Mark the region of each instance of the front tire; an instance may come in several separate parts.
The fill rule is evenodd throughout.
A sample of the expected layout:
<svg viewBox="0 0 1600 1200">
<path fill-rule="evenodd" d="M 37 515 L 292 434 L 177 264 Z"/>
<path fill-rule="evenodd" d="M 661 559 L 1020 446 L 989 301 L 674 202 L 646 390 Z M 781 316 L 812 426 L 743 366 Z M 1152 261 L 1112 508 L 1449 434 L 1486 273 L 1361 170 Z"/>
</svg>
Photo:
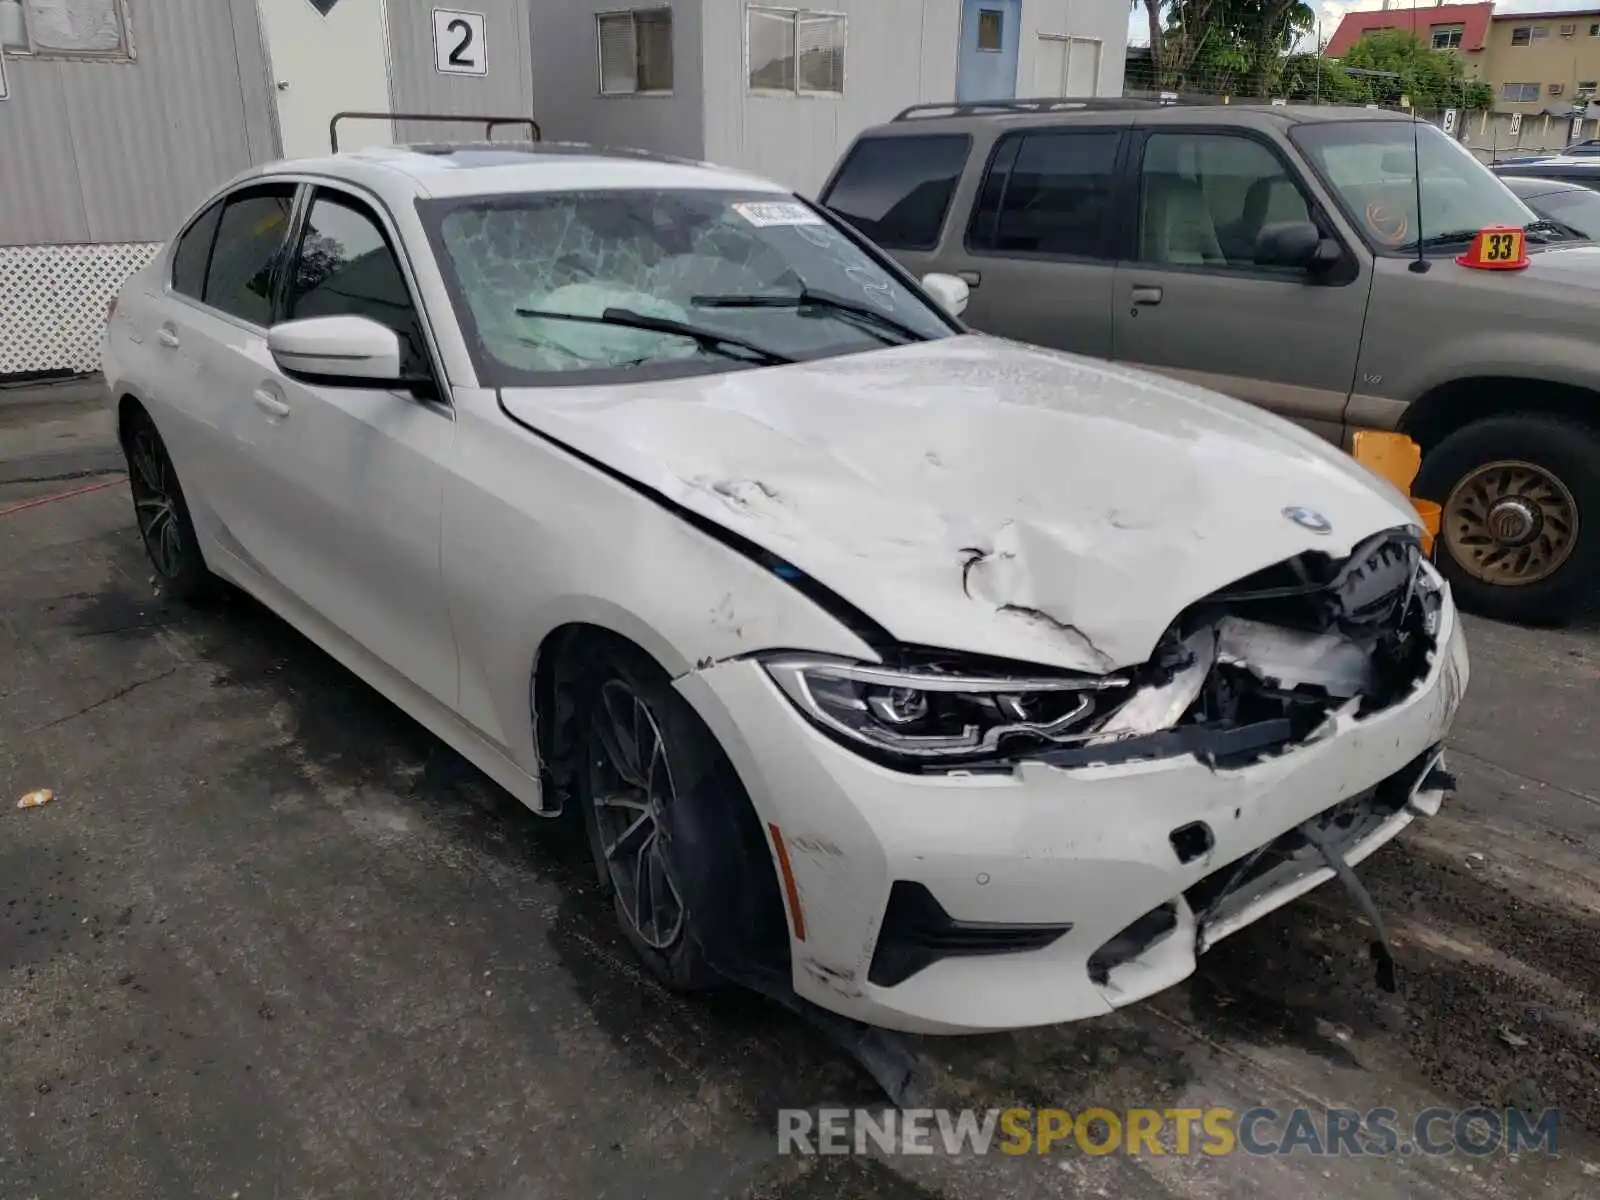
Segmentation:
<svg viewBox="0 0 1600 1200">
<path fill-rule="evenodd" d="M 1462 608 L 1497 619 L 1530 624 L 1558 623 L 1576 615 L 1593 596 L 1600 574 L 1600 435 L 1590 426 L 1550 415 L 1521 415 L 1490 418 L 1468 425 L 1447 436 L 1427 454 L 1414 486 L 1415 494 L 1442 504 L 1438 558 Z"/>
<path fill-rule="evenodd" d="M 139 531 L 148 556 L 164 589 L 185 602 L 203 599 L 214 593 L 217 581 L 204 562 L 183 492 L 159 432 L 147 413 L 140 410 L 131 413 L 124 422 L 122 439 Z"/>
<path fill-rule="evenodd" d="M 602 887 L 610 894 L 618 921 L 637 954 L 656 977 L 674 990 L 689 991 L 717 986 L 723 980 L 709 963 L 678 861 L 683 854 L 704 854 L 708 848 L 673 844 L 674 808 L 702 802 L 701 792 L 725 785 L 731 770 L 712 737 L 654 664 L 622 648 L 607 648 L 599 658 L 582 706 L 584 757 L 576 786 L 586 832 Z"/>
</svg>

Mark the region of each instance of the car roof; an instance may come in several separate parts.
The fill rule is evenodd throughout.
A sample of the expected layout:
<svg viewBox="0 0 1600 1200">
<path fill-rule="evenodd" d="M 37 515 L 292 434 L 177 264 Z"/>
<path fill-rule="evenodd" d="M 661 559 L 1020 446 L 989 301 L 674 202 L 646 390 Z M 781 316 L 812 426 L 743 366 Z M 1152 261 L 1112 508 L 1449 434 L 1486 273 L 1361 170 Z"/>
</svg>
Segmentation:
<svg viewBox="0 0 1600 1200">
<path fill-rule="evenodd" d="M 974 128 L 993 127 L 1008 129 L 1076 123 L 1152 126 L 1206 124 L 1258 126 L 1268 121 L 1284 128 L 1300 124 L 1345 121 L 1408 121 L 1412 119 L 1392 110 L 1334 106 L 1237 104 L 1219 105 L 1162 104 L 1154 101 L 1125 99 L 1067 100 L 1046 99 L 973 103 L 921 104 L 903 111 L 893 121 L 865 130 L 862 136 L 897 136 L 945 132 L 971 132 Z"/>
<path fill-rule="evenodd" d="M 571 143 L 478 142 L 474 143 L 422 143 L 361 149 L 308 158 L 284 160 L 261 167 L 257 175 L 311 174 L 351 180 L 384 191 L 408 189 L 418 196 L 443 197 L 584 189 L 603 190 L 637 188 L 732 190 L 789 194 L 788 189 L 760 177 L 708 164 L 638 151 Z"/>
</svg>

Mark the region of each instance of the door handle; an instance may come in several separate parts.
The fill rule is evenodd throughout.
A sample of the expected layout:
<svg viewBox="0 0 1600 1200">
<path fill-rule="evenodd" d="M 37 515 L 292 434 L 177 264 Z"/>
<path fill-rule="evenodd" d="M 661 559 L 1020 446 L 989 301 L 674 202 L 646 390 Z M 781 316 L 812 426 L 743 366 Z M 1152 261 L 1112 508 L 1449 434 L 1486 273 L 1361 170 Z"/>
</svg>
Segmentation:
<svg viewBox="0 0 1600 1200">
<path fill-rule="evenodd" d="M 158 341 L 165 348 L 178 348 L 180 340 L 176 330 L 169 326 L 163 326 L 158 332 Z"/>
<path fill-rule="evenodd" d="M 1163 297 L 1163 287 L 1146 285 L 1132 287 L 1131 297 L 1133 305 L 1144 305 L 1149 306 L 1158 305 Z"/>
<path fill-rule="evenodd" d="M 258 388 L 253 394 L 253 399 L 256 406 L 273 418 L 283 418 L 288 416 L 291 408 L 266 388 Z"/>
<path fill-rule="evenodd" d="M 964 270 L 956 272 L 957 276 L 971 288 L 978 288 L 981 284 L 982 277 L 980 272 L 971 270 Z"/>
</svg>

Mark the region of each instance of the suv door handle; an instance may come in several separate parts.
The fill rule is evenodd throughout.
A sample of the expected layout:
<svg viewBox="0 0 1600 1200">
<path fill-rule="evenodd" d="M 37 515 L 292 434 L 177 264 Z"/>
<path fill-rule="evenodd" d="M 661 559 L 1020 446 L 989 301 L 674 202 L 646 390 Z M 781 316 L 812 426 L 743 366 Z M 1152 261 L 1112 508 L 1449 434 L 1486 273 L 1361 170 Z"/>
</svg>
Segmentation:
<svg viewBox="0 0 1600 1200">
<path fill-rule="evenodd" d="M 956 271 L 956 275 L 971 288 L 976 288 L 981 285 L 982 277 L 980 272 L 971 270 Z"/>
<path fill-rule="evenodd" d="M 177 348 L 181 342 L 175 329 L 170 326 L 163 326 L 158 332 L 158 340 L 161 345 L 167 348 Z"/>
<path fill-rule="evenodd" d="M 1131 296 L 1133 304 L 1151 306 L 1159 304 L 1163 297 L 1163 289 L 1159 286 L 1143 285 L 1145 286 L 1133 286 Z"/>
<path fill-rule="evenodd" d="M 288 416 L 291 408 L 266 388 L 258 388 L 253 394 L 254 403 L 263 411 L 274 418 L 283 418 Z"/>
</svg>

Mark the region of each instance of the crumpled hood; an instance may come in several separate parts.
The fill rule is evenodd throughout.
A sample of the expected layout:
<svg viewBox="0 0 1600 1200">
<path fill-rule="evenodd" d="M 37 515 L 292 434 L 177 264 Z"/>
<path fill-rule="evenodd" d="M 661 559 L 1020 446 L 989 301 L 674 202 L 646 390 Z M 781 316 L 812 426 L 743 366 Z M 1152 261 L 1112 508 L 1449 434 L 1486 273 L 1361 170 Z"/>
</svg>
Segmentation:
<svg viewBox="0 0 1600 1200">
<path fill-rule="evenodd" d="M 964 336 L 810 363 L 624 386 L 506 390 L 502 401 L 512 417 L 783 557 L 853 604 L 903 642 L 1103 672 L 1144 662 L 1175 615 L 1192 602 L 1261 568 L 1311 548 L 1342 557 L 1365 535 L 1416 520 L 1403 495 L 1308 433 L 1238 402 L 1142 372 L 984 336 Z M 1320 537 L 1284 515 L 1286 508 L 1313 509 L 1332 526 Z"/>
</svg>

